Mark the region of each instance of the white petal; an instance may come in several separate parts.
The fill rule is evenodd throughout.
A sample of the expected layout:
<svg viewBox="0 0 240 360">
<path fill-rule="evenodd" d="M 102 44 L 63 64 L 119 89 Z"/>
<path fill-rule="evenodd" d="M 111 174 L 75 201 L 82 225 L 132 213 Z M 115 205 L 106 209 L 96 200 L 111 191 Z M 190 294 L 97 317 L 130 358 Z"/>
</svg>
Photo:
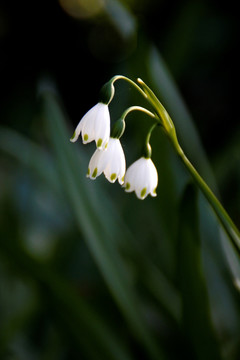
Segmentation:
<svg viewBox="0 0 240 360">
<path fill-rule="evenodd" d="M 158 178 L 157 171 L 151 159 L 147 159 L 143 157 L 141 157 L 128 168 L 125 177 L 124 185 L 127 192 L 135 191 L 136 194 L 139 199 L 145 199 L 149 193 L 153 196 L 156 196 L 155 190 L 157 186 Z"/>
<path fill-rule="evenodd" d="M 108 146 L 106 151 L 108 155 L 108 160 L 106 166 L 104 170 L 104 174 L 108 181 L 109 181 L 113 183 L 117 179 L 116 170 L 116 160 L 117 160 L 115 156 L 116 151 L 115 150 L 115 143 L 114 139 L 110 138 L 109 141 Z"/>
<path fill-rule="evenodd" d="M 77 141 L 79 136 L 82 129 L 82 121 L 81 119 L 77 126 L 75 130 L 73 135 L 70 140 L 71 142 L 75 142 Z"/>
<path fill-rule="evenodd" d="M 78 138 L 81 132 L 83 144 L 85 144 L 95 140 L 98 147 L 104 149 L 107 145 L 109 139 L 110 133 L 110 116 L 109 112 L 108 105 L 102 103 L 98 103 L 89 110 L 83 117 L 80 121 L 76 128 L 74 133 L 71 139 L 70 138 L 71 142 L 75 142 Z"/>
<path fill-rule="evenodd" d="M 148 195 L 150 193 L 154 195 L 152 196 L 156 196 L 154 192 L 156 188 L 157 184 L 156 179 L 156 169 L 151 159 L 144 159 L 143 165 L 144 172 L 142 176 L 141 177 L 142 181 L 141 182 L 141 187 L 137 188 L 136 187 L 136 192 L 137 196 L 141 199 L 145 199 Z"/>
<path fill-rule="evenodd" d="M 104 170 L 104 173 L 106 177 L 110 182 L 115 182 L 117 178 L 119 182 L 121 185 L 123 182 L 123 177 L 125 173 L 125 167 L 126 169 L 125 160 L 125 156 L 120 142 L 119 139 L 110 138 L 107 150 L 108 156 L 108 160 L 107 165 Z"/>
<path fill-rule="evenodd" d="M 105 147 L 107 144 L 109 140 L 110 134 L 110 116 L 109 112 L 108 105 L 99 102 L 98 107 L 98 111 L 94 120 L 94 126 L 95 132 L 94 134 L 97 147 L 101 149 L 105 149 Z"/>
<path fill-rule="evenodd" d="M 88 170 L 87 177 L 89 177 L 92 179 L 94 179 L 102 173 L 104 168 L 104 163 L 102 158 L 103 152 L 97 149 L 96 149 L 90 160 Z"/>
<path fill-rule="evenodd" d="M 134 184 L 136 163 L 135 161 L 127 170 L 125 175 L 124 184 L 125 190 L 126 192 L 130 192 L 134 191 Z"/>
<path fill-rule="evenodd" d="M 123 184 L 123 178 L 125 173 L 126 167 L 125 156 L 119 139 L 111 138 L 110 136 L 108 148 L 105 150 L 96 149 L 89 163 L 89 167 L 87 176 L 94 180 L 98 176 L 103 172 L 105 176 L 110 182 L 115 182 L 118 178 L 119 183 Z"/>
<path fill-rule="evenodd" d="M 156 195 L 156 190 L 158 183 L 158 175 L 157 170 L 153 162 L 151 160 L 150 167 L 150 192 L 151 196 L 156 196 L 157 194 Z"/>
<path fill-rule="evenodd" d="M 91 118 L 93 117 L 97 110 L 97 104 L 88 111 L 82 118 L 79 122 L 77 126 L 71 139 L 70 138 L 71 142 L 75 142 L 78 138 L 80 134 L 81 131 L 82 133 L 83 128 L 85 128 L 86 123 L 91 122 Z M 82 136 L 84 141 L 84 136 Z"/>
<path fill-rule="evenodd" d="M 82 136 L 82 140 L 84 144 L 88 143 L 94 140 L 95 138 L 95 127 L 94 129 L 95 123 L 95 119 L 98 113 L 99 109 L 99 104 L 97 104 L 89 110 L 84 116 L 81 121 L 82 121 L 82 130 L 81 128 Z"/>
<path fill-rule="evenodd" d="M 141 192 L 142 184 L 142 178 L 144 175 L 144 168 L 145 160 L 144 158 L 140 158 L 131 165 L 127 170 L 125 177 L 125 181 L 126 191 L 130 192 L 136 190 L 134 191 L 138 191 L 140 189 Z"/>
<path fill-rule="evenodd" d="M 136 194 L 139 199 L 145 199 L 149 192 L 148 177 L 148 175 L 146 171 L 146 167 L 145 166 L 141 166 L 138 170 L 138 176 L 135 182 L 135 192 Z"/>
<path fill-rule="evenodd" d="M 118 177 L 118 181 L 121 186 L 124 182 L 124 178 L 126 170 L 126 162 L 124 153 L 122 149 L 121 149 L 122 151 L 120 159 L 120 168 Z"/>
</svg>

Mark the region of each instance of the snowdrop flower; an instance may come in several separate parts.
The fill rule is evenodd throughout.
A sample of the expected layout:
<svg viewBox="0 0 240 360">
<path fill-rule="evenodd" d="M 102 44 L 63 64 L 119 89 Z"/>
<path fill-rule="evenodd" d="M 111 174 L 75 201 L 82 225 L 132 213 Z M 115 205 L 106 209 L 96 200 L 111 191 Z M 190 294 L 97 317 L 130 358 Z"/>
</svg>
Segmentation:
<svg viewBox="0 0 240 360">
<path fill-rule="evenodd" d="M 130 192 L 134 191 L 139 199 L 145 199 L 150 192 L 150 196 L 156 196 L 156 189 L 158 182 L 158 176 L 156 168 L 151 159 L 152 158 L 141 157 L 128 168 L 125 177 L 124 186 L 126 192 Z"/>
<path fill-rule="evenodd" d="M 103 151 L 97 148 L 90 160 L 88 170 L 87 176 L 94 180 L 98 176 L 103 172 L 108 181 L 114 183 L 118 178 L 118 182 L 122 185 L 124 181 L 124 177 L 126 169 L 126 165 L 125 156 L 119 139 L 117 138 L 110 137 L 107 149 Z"/>
<path fill-rule="evenodd" d="M 78 138 L 81 132 L 83 144 L 85 144 L 95 140 L 96 146 L 100 149 L 105 149 L 108 143 L 110 134 L 110 116 L 108 106 L 109 105 L 99 102 L 86 113 L 80 121 L 76 128 L 74 133 L 71 139 L 70 138 L 71 142 L 75 142 Z"/>
</svg>

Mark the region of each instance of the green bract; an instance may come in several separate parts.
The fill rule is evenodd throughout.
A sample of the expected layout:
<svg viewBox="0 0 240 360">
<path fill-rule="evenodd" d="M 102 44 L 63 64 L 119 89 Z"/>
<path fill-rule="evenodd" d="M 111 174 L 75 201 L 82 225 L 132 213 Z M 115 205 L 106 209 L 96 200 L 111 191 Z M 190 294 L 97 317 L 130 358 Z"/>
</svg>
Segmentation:
<svg viewBox="0 0 240 360">
<path fill-rule="evenodd" d="M 120 139 L 123 134 L 125 130 L 125 121 L 121 118 L 117 120 L 113 127 L 111 131 L 111 137 L 118 139 Z"/>
<path fill-rule="evenodd" d="M 110 103 L 114 95 L 115 89 L 112 81 L 110 81 L 103 85 L 103 86 L 100 91 L 99 98 L 99 102 L 100 102 L 107 105 Z"/>
</svg>

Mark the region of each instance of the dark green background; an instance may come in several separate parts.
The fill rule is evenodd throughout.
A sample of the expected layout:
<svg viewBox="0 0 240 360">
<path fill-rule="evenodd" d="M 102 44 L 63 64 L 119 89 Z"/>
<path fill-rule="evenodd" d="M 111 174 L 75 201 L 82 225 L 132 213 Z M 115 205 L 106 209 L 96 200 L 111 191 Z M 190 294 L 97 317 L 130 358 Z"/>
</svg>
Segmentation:
<svg viewBox="0 0 240 360">
<path fill-rule="evenodd" d="M 115 74 L 123 74 L 134 80 L 139 76 L 152 88 L 172 117 L 182 146 L 197 169 L 218 196 L 234 221 L 240 228 L 240 132 L 238 110 L 238 53 L 239 19 L 236 2 L 198 1 L 106 1 L 107 7 L 95 17 L 81 18 L 67 14 L 57 1 L 15 1 L 1 0 L 0 9 L 0 231 L 0 359 L 47 359 L 51 360 L 94 359 L 215 359 L 238 360 L 240 356 L 240 298 L 234 277 L 239 275 L 239 261 L 229 247 L 209 206 L 197 190 L 163 134 L 156 129 L 152 137 L 153 160 L 159 172 L 158 197 L 139 201 L 134 194 L 126 194 L 117 184 L 111 185 L 102 176 L 94 182 L 85 179 L 86 168 L 95 145 L 70 144 L 69 139 L 76 125 L 88 109 L 97 103 L 100 87 Z M 149 126 L 145 115 L 136 114 L 129 117 L 122 141 L 128 166 L 139 157 L 142 143 Z M 116 84 L 116 95 L 110 107 L 113 122 L 130 105 L 146 105 L 128 84 Z"/>
</svg>

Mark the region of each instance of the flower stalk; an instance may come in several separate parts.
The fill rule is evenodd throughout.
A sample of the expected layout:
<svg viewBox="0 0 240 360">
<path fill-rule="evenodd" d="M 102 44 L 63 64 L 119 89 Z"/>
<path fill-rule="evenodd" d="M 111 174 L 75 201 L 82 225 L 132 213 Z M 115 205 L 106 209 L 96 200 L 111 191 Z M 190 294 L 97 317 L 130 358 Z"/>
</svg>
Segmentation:
<svg viewBox="0 0 240 360">
<path fill-rule="evenodd" d="M 173 122 L 166 110 L 149 87 L 140 79 L 137 79 L 138 83 L 140 83 L 144 91 L 147 96 L 148 101 L 154 109 L 160 119 L 160 124 L 168 137 L 174 148 L 187 170 L 191 175 L 194 181 L 200 189 L 210 204 L 216 215 L 230 239 L 231 239 L 232 244 L 237 251 L 240 256 L 240 233 L 238 229 L 220 202 L 206 183 L 191 163 L 183 151 L 178 141 L 175 127 Z"/>
<path fill-rule="evenodd" d="M 220 202 L 206 183 L 191 163 L 186 156 L 183 151 L 179 155 L 185 167 L 189 171 L 193 178 L 195 182 L 201 190 L 209 202 L 218 218 L 230 239 L 232 240 L 232 244 L 240 256 L 240 233 L 238 229 Z"/>
<path fill-rule="evenodd" d="M 139 199 L 143 199 L 149 194 L 156 197 L 156 189 L 158 181 L 157 171 L 151 159 L 151 154 L 150 137 L 152 132 L 156 125 L 160 126 L 172 144 L 177 154 L 197 185 L 208 201 L 231 241 L 240 256 L 240 232 L 228 214 L 212 191 L 191 163 L 184 153 L 178 141 L 175 127 L 173 122 L 167 111 L 153 92 L 139 77 L 137 83 L 122 75 L 116 75 L 109 80 L 101 89 L 99 103 L 92 108 L 81 120 L 78 125 L 71 140 L 73 143 L 77 140 L 81 132 L 83 143 L 87 143 L 95 140 L 97 148 L 90 161 L 89 168 L 87 176 L 94 179 L 103 172 L 110 182 L 115 182 L 116 178 L 124 187 L 127 192 L 135 191 Z M 144 147 L 143 156 L 132 164 L 125 173 L 126 166 L 124 153 L 119 140 L 125 130 L 125 118 L 130 112 L 138 110 L 144 113 L 155 120 L 148 133 Z M 124 80 L 134 87 L 151 107 L 153 111 L 140 106 L 132 106 L 125 110 L 120 118 L 114 125 L 110 135 L 110 117 L 108 107 L 113 98 L 115 93 L 115 89 L 114 85 L 117 80 Z"/>
</svg>

